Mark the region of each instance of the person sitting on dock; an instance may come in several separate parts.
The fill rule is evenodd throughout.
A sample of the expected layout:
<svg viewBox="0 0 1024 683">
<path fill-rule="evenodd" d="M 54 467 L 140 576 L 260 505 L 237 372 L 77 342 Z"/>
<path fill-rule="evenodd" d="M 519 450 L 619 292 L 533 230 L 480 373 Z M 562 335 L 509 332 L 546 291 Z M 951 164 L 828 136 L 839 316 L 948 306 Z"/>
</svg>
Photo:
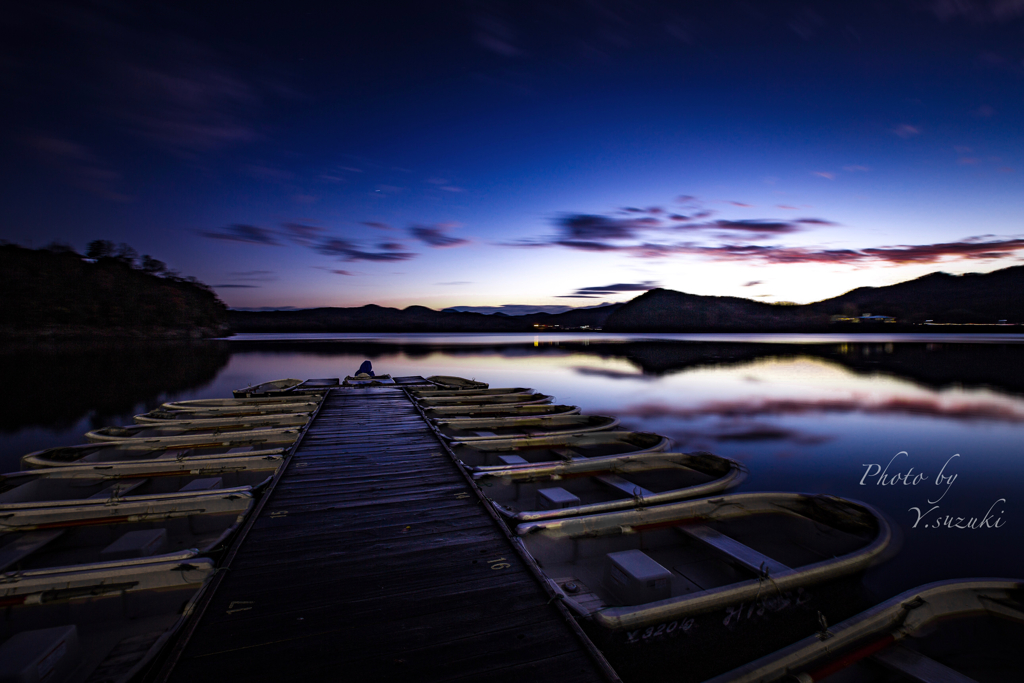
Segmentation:
<svg viewBox="0 0 1024 683">
<path fill-rule="evenodd" d="M 367 375 L 370 377 L 375 377 L 372 367 L 371 361 L 365 360 L 360 366 L 355 376 L 363 375 Z"/>
</svg>

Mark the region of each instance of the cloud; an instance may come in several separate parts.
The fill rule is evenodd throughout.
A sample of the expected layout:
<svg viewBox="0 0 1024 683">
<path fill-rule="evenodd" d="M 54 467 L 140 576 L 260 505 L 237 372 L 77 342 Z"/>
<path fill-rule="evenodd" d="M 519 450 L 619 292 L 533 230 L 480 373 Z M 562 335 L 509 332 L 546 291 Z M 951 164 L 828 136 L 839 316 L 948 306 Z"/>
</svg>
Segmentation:
<svg viewBox="0 0 1024 683">
<path fill-rule="evenodd" d="M 348 271 L 344 270 L 334 269 L 330 269 L 329 272 L 340 275 L 347 276 L 353 276 L 354 274 Z"/>
<path fill-rule="evenodd" d="M 233 284 L 230 283 L 226 284 L 216 284 L 211 286 L 218 289 L 229 288 L 260 288 L 260 285 L 238 284 Z"/>
<path fill-rule="evenodd" d="M 442 248 L 459 246 L 469 244 L 470 240 L 454 237 L 444 234 L 452 226 L 448 224 L 436 224 L 434 225 L 413 225 L 408 229 L 410 234 L 432 248 Z"/>
<path fill-rule="evenodd" d="M 256 226 L 240 224 L 236 224 L 217 231 L 204 231 L 199 233 L 206 237 L 220 240 L 252 244 L 258 244 L 276 246 L 281 246 L 280 242 L 276 239 L 274 231 Z"/>
<path fill-rule="evenodd" d="M 384 223 L 380 222 L 363 222 L 360 224 L 370 227 L 381 230 L 392 231 L 396 229 Z"/>
<path fill-rule="evenodd" d="M 866 172 L 870 170 L 870 168 L 866 166 L 858 165 L 851 165 L 849 166 L 844 166 L 843 169 L 848 172 Z"/>
<path fill-rule="evenodd" d="M 379 262 L 402 261 L 413 258 L 417 254 L 401 250 L 397 250 L 378 252 L 370 252 L 359 249 L 354 243 L 338 238 L 334 238 L 323 241 L 312 248 L 322 255 L 338 257 L 345 261 L 364 261 Z"/>
<path fill-rule="evenodd" d="M 1024 0 L 932 0 L 926 3 L 926 8 L 942 21 L 948 21 L 952 19 L 961 17 L 979 24 L 1010 21 L 1024 14 Z"/>
<path fill-rule="evenodd" d="M 745 203 L 734 201 L 729 201 L 728 203 L 734 206 L 744 208 L 753 208 L 753 205 Z"/>
<path fill-rule="evenodd" d="M 250 271 L 229 272 L 227 277 L 237 281 L 275 281 L 277 279 L 273 271 L 265 270 L 254 270 Z"/>
<path fill-rule="evenodd" d="M 919 262 L 928 263 L 936 261 L 945 256 L 954 256 L 967 259 L 987 259 L 1002 258 L 1024 249 L 1024 239 L 1012 239 L 982 242 L 978 237 L 958 242 L 942 243 L 927 245 L 904 245 L 900 246 L 862 249 L 862 252 L 870 257 L 894 263 L 902 263 Z"/>
<path fill-rule="evenodd" d="M 579 214 L 566 214 L 556 219 L 556 225 L 560 228 L 567 241 L 585 241 L 597 239 L 608 240 L 633 239 L 639 230 L 651 226 L 647 218 L 632 219 L 617 219 L 599 215 Z M 626 209 L 632 212 L 641 212 L 641 209 Z"/>
<path fill-rule="evenodd" d="M 799 218 L 794 221 L 794 223 L 805 225 L 830 226 L 836 226 L 840 225 L 839 223 L 817 218 Z"/>
<path fill-rule="evenodd" d="M 717 220 L 699 227 L 712 227 L 719 230 L 766 235 L 788 234 L 801 231 L 800 226 L 796 224 L 804 221 L 789 222 L 781 221 L 747 220 L 728 221 L 724 220 Z"/>
<path fill-rule="evenodd" d="M 797 210 L 797 207 L 792 206 L 788 205 L 776 205 L 776 209 L 777 208 L 785 210 Z"/>
<path fill-rule="evenodd" d="M 565 295 L 572 298 L 580 297 L 585 298 L 608 295 L 624 292 L 649 291 L 656 288 L 660 285 L 653 281 L 647 281 L 640 283 L 620 283 L 604 286 L 594 286 L 581 288 L 571 295 Z"/>
<path fill-rule="evenodd" d="M 325 228 L 296 223 L 285 223 L 283 226 L 287 232 L 287 237 L 293 242 L 302 246 L 310 246 L 326 232 Z"/>
<path fill-rule="evenodd" d="M 475 284 L 471 281 L 452 281 L 450 282 L 441 282 L 435 283 L 436 285 L 449 286 L 458 286 L 460 285 Z"/>
<path fill-rule="evenodd" d="M 835 180 L 835 174 L 830 172 L 816 171 L 811 174 L 830 180 Z"/>
<path fill-rule="evenodd" d="M 900 137 L 906 139 L 918 135 L 922 132 L 918 127 L 906 124 L 902 124 L 891 130 L 892 132 Z"/>
<path fill-rule="evenodd" d="M 107 200 L 117 202 L 127 202 L 133 198 L 120 189 L 123 184 L 121 174 L 111 169 L 85 146 L 54 136 L 41 134 L 27 136 L 23 141 L 42 164 L 56 171 L 72 185 Z"/>
<path fill-rule="evenodd" d="M 763 281 L 757 280 L 753 280 L 755 281 L 750 281 L 742 285 L 744 287 L 750 287 L 759 285 L 763 284 Z"/>
</svg>

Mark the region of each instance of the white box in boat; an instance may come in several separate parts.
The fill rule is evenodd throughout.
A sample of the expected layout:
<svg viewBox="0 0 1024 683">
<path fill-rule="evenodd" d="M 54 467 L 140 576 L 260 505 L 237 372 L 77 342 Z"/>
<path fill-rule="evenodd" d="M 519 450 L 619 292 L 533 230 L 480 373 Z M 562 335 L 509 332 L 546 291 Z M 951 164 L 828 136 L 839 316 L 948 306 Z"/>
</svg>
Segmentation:
<svg viewBox="0 0 1024 683">
<path fill-rule="evenodd" d="M 166 552 L 168 545 L 168 534 L 166 529 L 139 530 L 126 533 L 101 551 L 101 556 L 104 561 L 123 559 L 147 557 Z"/>
<path fill-rule="evenodd" d="M 0 647 L 0 683 L 34 683 L 38 681 L 59 680 L 77 665 L 79 657 L 79 642 L 76 625 L 66 625 L 57 627 L 27 631 L 15 634 Z"/>
<path fill-rule="evenodd" d="M 556 487 L 537 489 L 537 507 L 542 510 L 561 509 L 580 505 L 581 499 L 577 496 L 563 488 Z"/>
<path fill-rule="evenodd" d="M 608 564 L 605 576 L 605 584 L 607 589 L 626 605 L 638 605 L 665 599 L 671 597 L 671 572 L 640 550 L 628 550 L 607 554 Z"/>
</svg>

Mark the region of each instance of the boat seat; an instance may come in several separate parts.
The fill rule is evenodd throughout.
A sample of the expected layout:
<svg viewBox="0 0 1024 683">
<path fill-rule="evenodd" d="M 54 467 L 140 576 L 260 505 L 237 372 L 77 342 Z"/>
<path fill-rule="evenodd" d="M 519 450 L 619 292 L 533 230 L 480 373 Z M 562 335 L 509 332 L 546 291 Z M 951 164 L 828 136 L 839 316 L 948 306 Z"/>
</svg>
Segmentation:
<svg viewBox="0 0 1024 683">
<path fill-rule="evenodd" d="M 630 496 L 638 495 L 642 497 L 650 497 L 655 495 L 654 493 L 630 482 L 616 475 L 601 475 L 593 477 L 594 479 L 608 486 L 616 489 Z"/>
<path fill-rule="evenodd" d="M 921 683 L 977 683 L 977 681 L 903 645 L 895 644 L 870 656 L 871 659 L 911 680 Z"/>
<path fill-rule="evenodd" d="M 123 497 L 135 489 L 146 483 L 149 479 L 139 479 L 128 482 L 120 481 L 109 485 L 96 493 L 88 497 L 87 500 L 102 499 L 110 499 L 115 490 L 119 498 Z"/>
<path fill-rule="evenodd" d="M 54 540 L 63 534 L 63 529 L 56 530 L 27 532 L 0 548 L 0 571 L 4 571 L 16 564 Z"/>
<path fill-rule="evenodd" d="M 223 479 L 220 477 L 212 477 L 210 478 L 194 479 L 179 489 L 179 492 L 203 491 L 219 489 L 223 487 Z"/>
<path fill-rule="evenodd" d="M 704 524 L 688 524 L 676 527 L 679 532 L 703 542 L 725 556 L 730 560 L 756 574 L 760 574 L 767 568 L 769 577 L 790 570 L 789 567 L 759 552 Z"/>
</svg>

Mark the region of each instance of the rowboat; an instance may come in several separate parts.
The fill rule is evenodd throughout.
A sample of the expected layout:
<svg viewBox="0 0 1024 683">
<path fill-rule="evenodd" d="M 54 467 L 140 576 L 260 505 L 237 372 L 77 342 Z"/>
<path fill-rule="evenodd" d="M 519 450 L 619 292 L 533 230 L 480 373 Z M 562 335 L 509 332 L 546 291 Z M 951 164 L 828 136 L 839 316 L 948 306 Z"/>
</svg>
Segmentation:
<svg viewBox="0 0 1024 683">
<path fill-rule="evenodd" d="M 603 458 L 644 453 L 666 451 L 670 441 L 657 433 L 606 431 L 579 435 L 538 437 L 514 439 L 482 440 L 452 443 L 450 447 L 456 458 L 465 466 L 474 471 L 483 472 L 533 464 L 550 463 L 592 458 Z"/>
<path fill-rule="evenodd" d="M 779 651 L 717 677 L 707 683 L 747 683 L 789 680 L 809 683 L 824 679 L 854 682 L 884 680 L 939 681 L 953 683 L 1020 680 L 1021 675 L 1020 646 L 1024 641 L 1024 579 L 963 579 L 937 582 L 913 589 Z"/>
<path fill-rule="evenodd" d="M 416 398 L 444 397 L 449 396 L 489 396 L 507 394 L 527 394 L 534 393 L 533 388 L 519 387 L 510 387 L 508 388 L 485 388 L 458 390 L 452 390 L 436 388 L 426 388 L 408 389 L 409 394 Z"/>
<path fill-rule="evenodd" d="M 535 521 L 645 507 L 716 494 L 738 485 L 746 477 L 743 469 L 737 462 L 706 453 L 647 453 L 637 455 L 511 468 L 475 473 L 473 477 L 496 509 L 514 522 Z"/>
<path fill-rule="evenodd" d="M 226 407 L 187 411 L 159 408 L 134 417 L 134 421 L 138 424 L 164 422 L 171 420 L 224 419 L 254 418 L 263 417 L 284 417 L 290 415 L 308 415 L 315 411 L 319 404 L 315 402 L 307 403 L 283 404 L 262 407 L 252 406 Z"/>
<path fill-rule="evenodd" d="M 423 407 L 480 406 L 492 406 L 501 405 L 506 407 L 550 403 L 553 396 L 536 393 L 524 393 L 522 394 L 508 394 L 488 396 L 474 395 L 464 396 L 432 397 L 417 399 L 418 404 Z"/>
<path fill-rule="evenodd" d="M 445 389 L 470 389 L 487 388 L 489 384 L 468 379 L 452 376 L 431 376 L 425 379 L 438 387 Z"/>
<path fill-rule="evenodd" d="M 222 544 L 241 522 L 252 503 L 251 495 L 243 496 L 244 505 L 240 511 L 238 506 L 227 505 L 215 511 L 203 511 L 199 508 L 183 506 L 179 515 L 165 514 L 148 517 L 143 514 L 114 519 L 101 523 L 92 518 L 85 524 L 65 526 L 65 521 L 56 527 L 27 531 L 12 531 L 0 535 L 0 572 L 6 572 L 71 566 L 147 557 L 193 549 L 207 554 Z"/>
<path fill-rule="evenodd" d="M 99 464 L 116 465 L 121 463 L 148 460 L 170 461 L 191 459 L 199 457 L 239 455 L 250 456 L 280 454 L 294 443 L 297 431 L 290 429 L 238 434 L 230 437 L 199 439 L 195 438 L 171 437 L 160 439 L 124 439 L 113 442 L 105 442 L 47 449 L 22 456 L 22 469 L 45 467 L 60 467 L 84 464 Z"/>
<path fill-rule="evenodd" d="M 242 389 L 237 389 L 233 391 L 233 395 L 237 398 L 247 398 L 251 397 L 269 395 L 288 390 L 301 384 L 304 381 L 297 379 L 279 379 L 248 386 Z"/>
<path fill-rule="evenodd" d="M 142 476 L 114 479 L 95 473 L 91 476 L 67 476 L 66 468 L 52 468 L 0 475 L 0 531 L 21 530 L 45 527 L 52 528 L 64 524 L 102 523 L 104 519 L 146 515 L 149 520 L 159 515 L 179 516 L 190 508 L 208 511 L 234 509 L 240 514 L 247 510 L 253 491 L 269 483 L 273 475 L 273 470 L 237 470 L 222 472 L 209 476 L 180 472 L 175 476 Z"/>
<path fill-rule="evenodd" d="M 585 621 L 584 628 L 625 680 L 656 678 L 659 671 L 674 671 L 672 680 L 699 681 L 730 668 L 736 662 L 762 656 L 819 629 L 819 612 L 832 622 L 855 613 L 861 606 L 860 574 L 881 559 L 892 537 L 890 526 L 878 512 L 865 504 L 831 496 L 790 493 L 741 493 L 626 511 L 517 525 L 518 540 L 546 577 L 551 590 Z"/>
<path fill-rule="evenodd" d="M 508 419 L 531 418 L 543 415 L 564 415 L 579 414 L 581 410 L 579 406 L 545 404 L 536 404 L 510 407 L 498 404 L 489 406 L 458 406 L 436 407 L 427 408 L 423 410 L 423 415 L 429 419 L 473 418 L 503 418 Z"/>
<path fill-rule="evenodd" d="M 47 530 L 114 523 L 155 522 L 199 515 L 226 514 L 244 515 L 253 504 L 252 486 L 242 486 L 227 488 L 197 488 L 165 493 L 135 494 L 135 488 L 146 481 L 110 483 L 92 497 L 81 499 L 13 502 L 0 503 L 0 534 L 13 532 Z M 193 480 L 188 486 L 206 487 L 214 483 L 209 480 Z"/>
<path fill-rule="evenodd" d="M 202 585 L 215 572 L 212 559 L 197 556 L 197 551 L 191 550 L 152 557 L 46 569 L 27 570 L 0 575 L 0 605 L 5 609 L 0 628 L 0 679 L 15 681 L 64 681 L 73 675 L 75 680 L 102 680 L 123 683 L 133 678 L 162 648 L 188 615 Z"/>
<path fill-rule="evenodd" d="M 221 399 L 196 399 L 183 401 L 165 402 L 161 407 L 170 411 L 203 411 L 211 409 L 236 408 L 263 408 L 271 406 L 290 406 L 303 403 L 318 402 L 322 396 L 315 394 L 302 394 L 283 396 Z"/>
<path fill-rule="evenodd" d="M 587 415 L 569 415 L 565 416 L 543 416 L 526 419 L 486 418 L 447 419 L 434 421 L 437 432 L 445 439 L 456 442 L 486 440 L 511 439 L 545 436 L 564 436 L 609 430 L 619 425 L 619 419 L 607 416 Z"/>
<path fill-rule="evenodd" d="M 110 426 L 90 431 L 85 434 L 86 439 L 93 442 L 114 441 L 129 438 L 158 438 L 171 436 L 204 435 L 216 436 L 222 434 L 290 428 L 300 429 L 309 421 L 309 414 L 287 414 L 283 416 L 258 416 L 254 418 L 222 418 L 191 420 L 177 420 L 133 425 L 120 427 Z"/>
</svg>

